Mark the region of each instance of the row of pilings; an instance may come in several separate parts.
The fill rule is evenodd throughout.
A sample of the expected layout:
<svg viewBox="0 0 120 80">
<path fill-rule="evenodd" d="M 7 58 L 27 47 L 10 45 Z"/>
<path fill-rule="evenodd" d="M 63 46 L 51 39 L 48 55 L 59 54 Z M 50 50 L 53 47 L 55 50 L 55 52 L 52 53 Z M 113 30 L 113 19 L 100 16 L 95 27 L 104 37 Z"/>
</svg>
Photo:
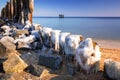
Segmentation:
<svg viewBox="0 0 120 80">
<path fill-rule="evenodd" d="M 29 20 L 30 22 L 31 23 L 32 23 L 32 19 L 34 8 L 34 0 L 9 0 L 6 4 L 4 8 L 3 6 L 1 13 L 1 17 L 7 19 L 12 20 L 17 23 L 24 24 L 25 24 L 25 22 Z"/>
</svg>

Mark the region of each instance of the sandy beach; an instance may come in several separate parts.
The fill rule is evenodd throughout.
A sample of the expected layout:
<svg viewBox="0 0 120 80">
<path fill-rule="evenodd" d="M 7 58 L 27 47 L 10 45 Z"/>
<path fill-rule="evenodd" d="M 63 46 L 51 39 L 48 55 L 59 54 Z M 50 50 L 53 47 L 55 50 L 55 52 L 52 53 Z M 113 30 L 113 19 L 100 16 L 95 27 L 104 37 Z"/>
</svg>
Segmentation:
<svg viewBox="0 0 120 80">
<path fill-rule="evenodd" d="M 94 41 L 96 41 L 99 45 L 100 47 L 105 48 L 116 49 L 120 49 L 120 40 L 110 40 L 98 39 L 94 39 Z"/>
<path fill-rule="evenodd" d="M 102 54 L 101 59 L 100 70 L 103 70 L 103 64 L 105 59 L 112 59 L 112 60 L 120 62 L 120 41 L 108 40 L 96 40 L 98 39 L 94 40 L 101 46 L 101 50 Z"/>
<path fill-rule="evenodd" d="M 105 59 L 112 59 L 112 60 L 120 62 L 120 41 L 108 40 L 100 40 L 96 39 L 95 41 L 101 46 L 101 53 L 102 51 L 101 62 L 100 69 L 103 70 L 103 64 Z"/>
</svg>

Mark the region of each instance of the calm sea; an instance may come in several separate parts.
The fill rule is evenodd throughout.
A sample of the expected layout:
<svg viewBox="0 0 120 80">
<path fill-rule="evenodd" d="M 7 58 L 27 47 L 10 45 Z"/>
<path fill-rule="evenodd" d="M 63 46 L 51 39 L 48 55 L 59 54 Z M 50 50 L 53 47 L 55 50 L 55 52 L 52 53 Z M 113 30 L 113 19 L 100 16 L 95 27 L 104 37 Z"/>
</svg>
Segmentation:
<svg viewBox="0 0 120 80">
<path fill-rule="evenodd" d="M 33 20 L 34 23 L 38 23 L 42 25 L 44 27 L 50 27 L 54 29 L 58 29 L 63 31 L 64 32 L 71 32 L 73 34 L 80 34 L 84 36 L 85 38 L 88 37 L 94 38 L 97 39 L 114 40 L 119 40 L 120 42 L 120 18 L 48 18 L 34 17 Z"/>
</svg>

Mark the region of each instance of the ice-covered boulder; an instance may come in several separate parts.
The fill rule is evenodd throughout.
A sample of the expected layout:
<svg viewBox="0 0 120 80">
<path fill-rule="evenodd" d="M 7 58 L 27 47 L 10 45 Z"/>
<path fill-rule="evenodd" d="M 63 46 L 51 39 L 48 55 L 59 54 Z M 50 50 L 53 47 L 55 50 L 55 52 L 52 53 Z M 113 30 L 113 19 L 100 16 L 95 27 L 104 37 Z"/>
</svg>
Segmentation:
<svg viewBox="0 0 120 80">
<path fill-rule="evenodd" d="M 83 36 L 81 35 L 76 35 L 70 34 L 72 35 L 68 35 L 65 39 L 65 55 L 67 60 L 72 60 L 74 57 L 76 53 L 76 50 L 79 45 L 79 43 L 83 40 Z"/>
<path fill-rule="evenodd" d="M 99 68 L 101 56 L 100 48 L 98 44 L 91 39 L 93 38 L 87 38 L 83 41 L 79 43 L 81 44 L 77 47 L 76 52 L 76 58 L 75 56 L 77 64 L 79 65 L 81 69 L 85 70 L 85 72 L 91 74 L 91 73 L 95 73 L 100 70 L 99 69 Z"/>
<path fill-rule="evenodd" d="M 65 38 L 72 33 L 68 32 L 61 32 L 59 36 L 59 40 L 60 48 L 60 52 L 61 54 L 65 54 Z"/>
<path fill-rule="evenodd" d="M 109 80 L 120 80 L 120 62 L 113 61 L 110 59 L 106 59 L 104 62 L 104 76 Z"/>
</svg>

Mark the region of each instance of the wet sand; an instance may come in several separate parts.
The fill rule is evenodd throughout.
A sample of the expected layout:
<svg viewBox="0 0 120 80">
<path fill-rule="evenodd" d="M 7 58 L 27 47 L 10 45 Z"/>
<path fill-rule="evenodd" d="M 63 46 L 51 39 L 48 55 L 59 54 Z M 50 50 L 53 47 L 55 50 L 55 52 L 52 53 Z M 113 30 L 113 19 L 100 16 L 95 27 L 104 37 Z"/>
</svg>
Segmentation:
<svg viewBox="0 0 120 80">
<path fill-rule="evenodd" d="M 116 49 L 120 49 L 120 40 L 106 40 L 102 39 L 104 40 L 100 39 L 94 39 L 94 41 L 95 41 L 101 46 L 99 47 L 105 48 Z"/>
</svg>

